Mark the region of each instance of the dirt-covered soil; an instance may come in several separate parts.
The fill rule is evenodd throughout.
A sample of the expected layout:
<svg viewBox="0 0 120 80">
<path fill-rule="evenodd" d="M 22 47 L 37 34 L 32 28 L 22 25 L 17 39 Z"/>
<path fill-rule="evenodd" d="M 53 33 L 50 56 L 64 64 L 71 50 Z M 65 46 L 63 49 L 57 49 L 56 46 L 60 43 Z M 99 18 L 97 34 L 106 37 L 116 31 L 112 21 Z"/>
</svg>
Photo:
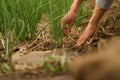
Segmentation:
<svg viewBox="0 0 120 80">
<path fill-rule="evenodd" d="M 74 47 L 75 44 L 77 40 L 83 31 L 87 24 L 86 22 L 86 20 L 84 25 L 80 24 L 80 26 L 78 27 L 73 27 L 71 34 L 69 37 L 64 37 L 63 41 L 63 45 L 58 45 L 56 50 L 56 46 L 53 44 L 53 40 L 50 37 L 49 32 L 51 32 L 47 28 L 38 35 L 33 41 L 24 43 L 19 45 L 18 46 L 14 52 L 13 56 L 12 57 L 12 65 L 14 65 L 14 69 L 12 73 L 7 73 L 3 71 L 4 73 L 3 75 L 1 72 L 0 76 L 0 80 L 73 80 L 71 76 L 70 77 L 69 72 L 60 70 L 56 72 L 54 72 L 48 69 L 49 70 L 47 70 L 40 66 L 42 62 L 46 56 L 51 56 L 49 55 L 55 54 L 58 60 L 54 60 L 56 61 L 50 63 L 54 66 L 60 66 L 60 60 L 64 57 L 63 53 L 67 54 L 65 55 L 67 62 L 74 60 L 76 57 L 88 54 L 88 53 L 92 53 L 97 51 L 101 51 L 103 48 L 104 50 L 107 45 L 107 41 L 108 43 L 110 39 L 116 36 L 120 36 L 120 1 L 115 1 L 112 6 L 107 12 L 103 18 L 102 19 L 99 25 L 100 27 L 93 36 L 85 43 L 80 47 Z M 39 22 L 37 30 L 41 30 L 41 27 L 44 26 L 47 20 L 43 15 L 44 19 L 40 24 Z M 93 5 L 93 3 L 91 4 L 90 2 L 87 7 L 91 5 Z M 1 47 L 3 46 L 0 46 L 1 51 L 2 50 Z M 88 18 L 87 20 L 89 20 Z M 84 21 L 83 22 L 84 24 Z"/>
</svg>

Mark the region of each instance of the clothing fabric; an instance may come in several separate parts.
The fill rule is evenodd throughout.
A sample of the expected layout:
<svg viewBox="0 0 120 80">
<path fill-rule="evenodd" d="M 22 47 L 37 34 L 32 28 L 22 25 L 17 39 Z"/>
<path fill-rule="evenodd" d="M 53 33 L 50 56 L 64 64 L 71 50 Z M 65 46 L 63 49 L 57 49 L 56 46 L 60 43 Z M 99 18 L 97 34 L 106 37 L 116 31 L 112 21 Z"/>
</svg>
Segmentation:
<svg viewBox="0 0 120 80">
<path fill-rule="evenodd" d="M 113 1 L 114 0 L 96 0 L 96 5 L 97 5 L 102 8 L 104 9 L 108 9 L 111 5 Z"/>
</svg>

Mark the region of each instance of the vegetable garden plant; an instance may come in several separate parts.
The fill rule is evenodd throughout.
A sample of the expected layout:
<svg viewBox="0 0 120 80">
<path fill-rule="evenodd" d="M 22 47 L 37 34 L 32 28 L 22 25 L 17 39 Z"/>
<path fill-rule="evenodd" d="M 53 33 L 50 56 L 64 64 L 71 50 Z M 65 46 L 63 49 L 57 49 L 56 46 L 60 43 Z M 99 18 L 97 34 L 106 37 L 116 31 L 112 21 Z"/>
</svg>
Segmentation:
<svg viewBox="0 0 120 80">
<path fill-rule="evenodd" d="M 27 38 L 30 40 L 32 40 L 36 35 L 36 31 L 35 31 L 37 23 L 39 23 L 39 22 L 41 19 L 42 14 L 45 14 L 48 18 L 48 24 L 50 24 L 51 36 L 51 37 L 55 43 L 62 43 L 62 41 L 63 35 L 61 30 L 59 29 L 60 25 L 60 20 L 67 12 L 68 11 L 73 0 L 0 0 L 0 32 L 2 35 L 2 41 L 1 39 L 2 44 L 4 47 L 4 58 L 8 58 L 12 55 L 11 52 L 11 51 L 18 42 L 25 41 L 26 37 Z M 77 25 L 79 20 L 80 21 L 85 17 L 89 15 L 90 15 L 90 11 L 84 11 L 84 7 L 86 3 L 86 1 L 84 1 L 79 11 L 79 15 L 76 22 Z"/>
</svg>

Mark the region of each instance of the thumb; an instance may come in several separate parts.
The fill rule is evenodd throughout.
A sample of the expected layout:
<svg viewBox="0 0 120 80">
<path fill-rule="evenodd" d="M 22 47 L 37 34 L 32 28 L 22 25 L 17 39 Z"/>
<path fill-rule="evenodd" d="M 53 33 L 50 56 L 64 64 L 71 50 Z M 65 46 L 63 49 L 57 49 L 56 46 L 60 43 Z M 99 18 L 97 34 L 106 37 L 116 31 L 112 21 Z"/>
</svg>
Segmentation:
<svg viewBox="0 0 120 80">
<path fill-rule="evenodd" d="M 74 22 L 73 22 L 68 25 L 68 29 L 70 32 L 74 24 Z"/>
<path fill-rule="evenodd" d="M 60 21 L 60 29 L 64 29 L 65 25 L 66 27 L 67 21 L 67 16 L 65 15 Z"/>
<path fill-rule="evenodd" d="M 64 28 L 64 34 L 65 36 L 69 36 L 71 31 L 71 29 L 74 23 L 70 23 L 72 24 L 67 24 Z"/>
</svg>

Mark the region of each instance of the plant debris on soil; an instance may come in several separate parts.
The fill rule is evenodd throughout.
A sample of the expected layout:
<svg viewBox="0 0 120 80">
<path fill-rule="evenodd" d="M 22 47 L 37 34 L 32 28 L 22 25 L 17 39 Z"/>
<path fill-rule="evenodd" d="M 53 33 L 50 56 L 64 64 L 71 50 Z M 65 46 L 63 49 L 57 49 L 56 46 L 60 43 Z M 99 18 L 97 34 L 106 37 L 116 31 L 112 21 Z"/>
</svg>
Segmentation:
<svg viewBox="0 0 120 80">
<path fill-rule="evenodd" d="M 116 36 L 120 36 L 120 2 L 116 1 L 115 1 L 112 6 L 107 12 L 103 18 L 102 19 L 99 25 L 100 27 L 94 35 L 80 47 L 74 47 L 75 44 L 77 40 L 85 28 L 87 24 L 87 23 L 78 27 L 73 27 L 71 34 L 69 37 L 64 37 L 63 41 L 62 46 L 58 44 L 58 46 L 55 46 L 52 39 L 51 38 L 49 32 L 50 32 L 48 28 L 47 28 L 38 35 L 37 38 L 30 42 L 26 42 L 26 44 L 24 45 L 18 45 L 18 47 L 16 48 L 12 57 L 12 63 L 14 66 L 13 72 L 8 73 L 0 74 L 0 80 L 63 80 L 61 79 L 68 80 L 72 80 L 71 76 L 68 75 L 70 74 L 66 71 L 62 71 L 61 69 L 58 69 L 58 72 L 55 72 L 55 73 L 48 68 L 50 70 L 43 69 L 45 68 L 40 67 L 42 62 L 43 60 L 44 62 L 45 57 L 55 54 L 58 60 L 56 60 L 52 63 L 48 65 L 60 65 L 61 58 L 65 57 L 64 56 L 64 54 L 66 54 L 65 56 L 68 62 L 78 56 L 84 55 L 87 53 L 89 53 L 101 50 L 101 48 L 105 48 L 104 43 L 107 43 L 111 38 Z M 38 26 L 39 27 L 41 27 L 40 22 Z M 0 46 L 1 51 L 2 50 L 1 47 L 3 46 Z M 65 62 L 64 60 L 63 62 Z"/>
</svg>

